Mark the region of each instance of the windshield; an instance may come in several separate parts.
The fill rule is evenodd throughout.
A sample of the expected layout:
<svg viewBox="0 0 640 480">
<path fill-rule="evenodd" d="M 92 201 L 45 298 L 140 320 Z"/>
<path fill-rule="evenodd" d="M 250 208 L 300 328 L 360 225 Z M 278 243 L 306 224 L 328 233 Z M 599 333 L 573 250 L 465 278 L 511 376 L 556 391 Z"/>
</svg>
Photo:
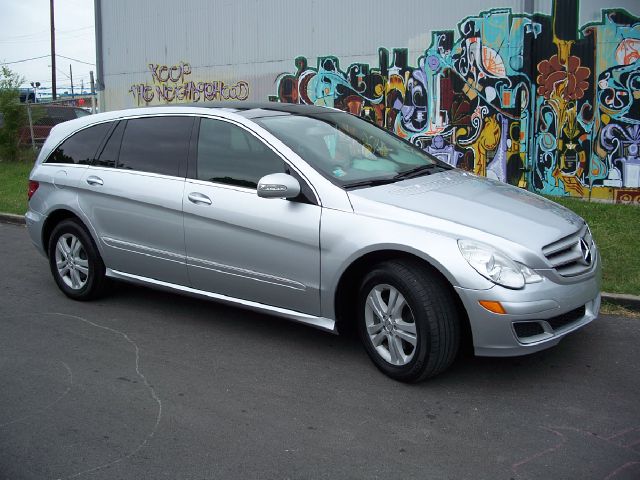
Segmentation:
<svg viewBox="0 0 640 480">
<path fill-rule="evenodd" d="M 281 140 L 301 157 L 334 183 L 345 188 L 393 182 L 405 178 L 408 173 L 417 172 L 424 175 L 435 168 L 439 171 L 449 166 L 384 130 L 353 115 L 335 112 L 309 115 L 291 114 L 275 115 L 252 119 Z"/>
</svg>

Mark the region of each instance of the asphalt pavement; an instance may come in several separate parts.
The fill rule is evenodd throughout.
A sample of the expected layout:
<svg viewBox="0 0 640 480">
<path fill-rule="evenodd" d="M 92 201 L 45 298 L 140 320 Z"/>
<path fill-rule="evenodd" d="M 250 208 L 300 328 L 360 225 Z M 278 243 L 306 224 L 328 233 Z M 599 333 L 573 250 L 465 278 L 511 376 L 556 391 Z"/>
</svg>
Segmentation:
<svg viewBox="0 0 640 480">
<path fill-rule="evenodd" d="M 548 351 L 513 359 L 460 358 L 449 372 L 419 385 L 405 385 L 389 379 L 376 370 L 355 338 L 332 335 L 280 319 L 214 303 L 122 284 L 101 300 L 84 304 L 68 300 L 54 285 L 46 260 L 35 251 L 23 226 L 0 225 L 0 479 L 353 479 L 582 479 L 631 480 L 640 478 L 640 320 L 605 315 Z"/>
</svg>

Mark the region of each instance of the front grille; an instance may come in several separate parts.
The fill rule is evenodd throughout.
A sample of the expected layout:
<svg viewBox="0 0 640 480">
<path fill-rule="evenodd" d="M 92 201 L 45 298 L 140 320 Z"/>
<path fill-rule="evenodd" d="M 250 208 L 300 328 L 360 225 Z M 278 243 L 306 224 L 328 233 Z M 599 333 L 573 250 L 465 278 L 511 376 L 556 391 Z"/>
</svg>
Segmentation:
<svg viewBox="0 0 640 480">
<path fill-rule="evenodd" d="M 554 331 L 572 323 L 585 316 L 585 306 L 581 306 L 581 307 L 552 318 L 546 320 L 553 329 Z"/>
<path fill-rule="evenodd" d="M 587 225 L 585 224 L 580 230 L 573 234 L 563 238 L 546 246 L 542 250 L 543 254 L 560 276 L 567 277 L 576 276 L 587 272 L 591 269 L 596 256 L 595 247 L 591 233 Z"/>
</svg>

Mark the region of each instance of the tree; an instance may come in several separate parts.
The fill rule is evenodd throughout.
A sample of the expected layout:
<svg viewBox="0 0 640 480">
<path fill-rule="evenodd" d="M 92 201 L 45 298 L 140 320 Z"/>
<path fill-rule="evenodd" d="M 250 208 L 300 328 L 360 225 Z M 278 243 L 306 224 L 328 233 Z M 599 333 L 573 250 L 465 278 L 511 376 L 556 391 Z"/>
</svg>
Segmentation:
<svg viewBox="0 0 640 480">
<path fill-rule="evenodd" d="M 24 83 L 24 78 L 12 71 L 6 66 L 0 67 L 0 115 L 2 118 L 2 123 L 0 127 L 0 159 L 13 160 L 18 159 L 18 145 L 20 129 L 26 125 L 26 112 L 24 106 L 20 104 L 20 96 L 19 89 L 20 85 Z"/>
</svg>

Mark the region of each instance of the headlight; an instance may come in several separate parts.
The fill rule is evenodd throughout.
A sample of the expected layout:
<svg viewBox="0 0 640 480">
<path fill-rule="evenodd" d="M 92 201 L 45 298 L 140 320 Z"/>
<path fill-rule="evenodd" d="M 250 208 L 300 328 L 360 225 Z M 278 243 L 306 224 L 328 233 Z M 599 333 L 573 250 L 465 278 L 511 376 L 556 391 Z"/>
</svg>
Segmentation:
<svg viewBox="0 0 640 480">
<path fill-rule="evenodd" d="M 520 289 L 524 287 L 526 283 L 533 283 L 541 281 L 542 277 L 528 267 L 511 260 L 508 256 L 489 245 L 469 240 L 458 240 L 458 246 L 463 256 L 472 267 L 480 274 L 494 283 L 513 289 Z"/>
</svg>

